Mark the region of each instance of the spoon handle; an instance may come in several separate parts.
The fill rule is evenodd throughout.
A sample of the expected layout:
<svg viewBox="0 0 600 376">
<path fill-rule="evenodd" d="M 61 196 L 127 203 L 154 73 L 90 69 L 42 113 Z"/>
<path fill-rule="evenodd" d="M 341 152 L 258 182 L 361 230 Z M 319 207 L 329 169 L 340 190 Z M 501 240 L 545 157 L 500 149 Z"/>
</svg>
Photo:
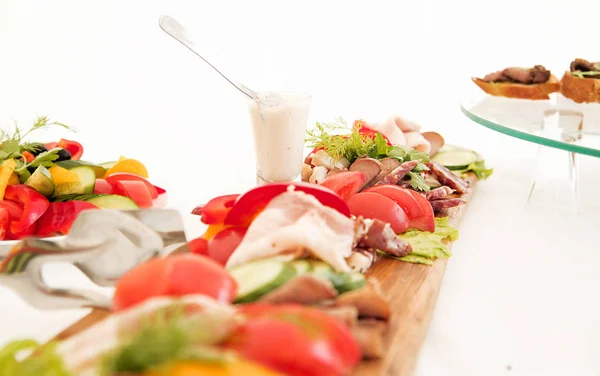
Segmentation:
<svg viewBox="0 0 600 376">
<path fill-rule="evenodd" d="M 159 18 L 159 25 L 163 31 L 181 43 L 200 58 L 217 72 L 230 83 L 244 94 L 250 98 L 250 99 L 257 100 L 257 93 L 243 85 L 239 83 L 232 81 L 207 60 L 196 51 L 194 43 L 187 34 L 185 28 L 176 21 L 176 20 L 169 16 L 164 15 Z"/>
</svg>

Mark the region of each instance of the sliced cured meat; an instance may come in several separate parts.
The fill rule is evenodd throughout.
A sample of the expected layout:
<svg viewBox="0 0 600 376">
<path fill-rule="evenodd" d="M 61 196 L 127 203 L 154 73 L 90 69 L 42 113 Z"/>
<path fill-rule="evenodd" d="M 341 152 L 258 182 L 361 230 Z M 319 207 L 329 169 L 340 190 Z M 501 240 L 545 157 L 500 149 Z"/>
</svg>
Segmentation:
<svg viewBox="0 0 600 376">
<path fill-rule="evenodd" d="M 387 119 L 389 120 L 382 123 L 376 124 L 369 124 L 369 128 L 370 128 L 378 132 L 387 137 L 391 144 L 395 145 L 399 145 L 403 146 L 406 145 L 406 139 L 403 132 L 396 124 L 393 119 Z"/>
<path fill-rule="evenodd" d="M 351 255 L 354 238 L 354 221 L 340 213 L 336 210 L 323 205 L 314 197 L 299 191 L 291 191 L 276 196 L 252 222 L 242 241 L 230 257 L 226 265 L 227 269 L 255 260 L 274 256 L 302 248 L 317 258 L 329 264 L 337 271 L 347 272 L 352 271 L 344 259 Z"/>
<path fill-rule="evenodd" d="M 425 197 L 429 200 L 436 200 L 452 194 L 453 190 L 450 188 L 446 186 L 441 186 L 443 187 L 436 188 L 424 193 Z"/>
<path fill-rule="evenodd" d="M 466 204 L 466 201 L 461 199 L 455 198 L 450 198 L 446 199 L 442 199 L 431 201 L 430 202 L 434 212 L 438 213 L 450 208 L 460 206 Z"/>
<path fill-rule="evenodd" d="M 423 137 L 428 141 L 431 147 L 429 152 L 430 156 L 431 157 L 432 157 L 444 146 L 445 142 L 444 138 L 438 133 L 434 132 L 426 132 L 422 133 Z"/>
<path fill-rule="evenodd" d="M 375 184 L 377 185 L 382 184 L 395 184 L 399 181 L 405 176 L 415 167 L 416 167 L 419 162 L 420 161 L 415 160 L 409 161 L 403 163 L 398 167 L 393 170 Z"/>
<path fill-rule="evenodd" d="M 377 219 L 364 219 L 363 221 L 366 227 L 366 233 L 358 241 L 358 246 L 361 248 L 371 248 L 376 249 L 394 256 L 401 257 L 408 255 L 412 250 L 410 244 L 405 242 L 399 237 L 396 234 L 389 224 Z"/>
<path fill-rule="evenodd" d="M 259 301 L 266 303 L 277 304 L 288 303 L 307 304 L 314 304 L 337 297 L 337 291 L 329 280 L 324 279 L 309 275 L 301 275 L 293 278 L 283 285 L 261 297 Z"/>
<path fill-rule="evenodd" d="M 362 273 L 366 272 L 372 265 L 376 261 L 375 253 L 375 249 L 355 249 L 351 256 L 346 260 L 348 264 L 354 271 Z"/>
<path fill-rule="evenodd" d="M 384 295 L 377 281 L 371 278 L 367 279 L 367 285 L 359 289 L 344 293 L 337 297 L 337 298 L 333 304 L 338 307 L 349 306 L 355 307 L 358 311 L 359 318 L 371 318 L 387 320 L 391 317 L 391 309 L 388 300 Z"/>
<path fill-rule="evenodd" d="M 385 347 L 384 342 L 384 335 L 387 327 L 386 323 L 376 320 L 369 319 L 371 320 L 359 320 L 356 325 L 351 327 L 351 331 L 353 336 L 359 345 L 364 359 L 378 359 L 383 356 Z"/>
<path fill-rule="evenodd" d="M 380 160 L 379 161 L 382 167 L 382 168 L 378 175 L 374 178 L 367 184 L 365 188 L 367 188 L 374 185 L 395 169 L 402 164 L 395 158 L 388 157 Z"/>
<path fill-rule="evenodd" d="M 322 311 L 346 323 L 350 327 L 356 325 L 358 321 L 358 310 L 354 307 L 350 306 L 336 307 L 329 307 L 325 306 L 320 308 Z"/>
<path fill-rule="evenodd" d="M 406 132 L 405 135 L 407 143 L 407 146 L 417 151 L 421 152 L 430 153 L 431 145 L 420 132 Z"/>
<path fill-rule="evenodd" d="M 406 120 L 400 116 L 396 115 L 391 117 L 388 121 L 390 121 L 394 123 L 402 132 L 419 132 L 421 127 L 416 123 L 411 121 Z"/>
<path fill-rule="evenodd" d="M 383 167 L 381 162 L 373 158 L 359 158 L 349 167 L 349 171 L 356 171 L 364 173 L 366 179 L 364 185 L 360 188 L 361 190 L 367 185 L 381 172 Z"/>
<path fill-rule="evenodd" d="M 430 168 L 430 172 L 434 174 L 440 183 L 449 187 L 453 189 L 457 192 L 461 194 L 467 193 L 469 190 L 469 186 L 467 182 L 453 173 L 453 172 L 436 162 L 431 161 L 425 164 Z"/>
</svg>

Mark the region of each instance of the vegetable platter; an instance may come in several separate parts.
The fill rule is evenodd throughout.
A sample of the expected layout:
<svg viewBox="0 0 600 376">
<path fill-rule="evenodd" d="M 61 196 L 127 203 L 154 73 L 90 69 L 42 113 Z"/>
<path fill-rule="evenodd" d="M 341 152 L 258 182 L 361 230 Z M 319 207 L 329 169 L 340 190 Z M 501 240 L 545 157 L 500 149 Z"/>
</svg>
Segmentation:
<svg viewBox="0 0 600 376">
<path fill-rule="evenodd" d="M 82 210 L 103 209 L 129 209 L 163 207 L 166 203 L 166 193 L 164 189 L 155 186 L 148 181 L 148 171 L 142 163 L 134 159 L 122 157 L 115 161 L 103 163 L 93 163 L 82 160 L 84 149 L 82 145 L 75 141 L 64 139 L 54 142 L 29 141 L 34 132 L 54 126 L 69 130 L 73 130 L 68 126 L 51 120 L 46 117 L 39 117 L 30 129 L 24 130 L 16 126 L 13 130 L 2 131 L 0 138 L 0 260 L 16 241 L 28 236 L 51 237 L 66 235 L 77 216 Z"/>
<path fill-rule="evenodd" d="M 192 210 L 206 226 L 204 234 L 188 242 L 189 252 L 152 259 L 130 270 L 116 285 L 112 311 L 96 310 L 64 331 L 50 343 L 42 346 L 30 341 L 15 342 L 0 351 L 0 372 L 10 368 L 26 376 L 38 368 L 53 369 L 52 375 L 305 375 L 411 375 L 427 330 L 453 243 L 458 237 L 458 223 L 479 182 L 492 174 L 478 152 L 445 145 L 442 136 L 434 132 L 421 132 L 420 127 L 395 115 L 382 124 L 364 122 L 323 124 L 308 132 L 307 144 L 314 149 L 304 160 L 303 182 L 273 183 L 256 187 L 244 193 L 216 197 Z M 18 357 L 22 350 L 35 350 L 29 358 Z"/>
</svg>

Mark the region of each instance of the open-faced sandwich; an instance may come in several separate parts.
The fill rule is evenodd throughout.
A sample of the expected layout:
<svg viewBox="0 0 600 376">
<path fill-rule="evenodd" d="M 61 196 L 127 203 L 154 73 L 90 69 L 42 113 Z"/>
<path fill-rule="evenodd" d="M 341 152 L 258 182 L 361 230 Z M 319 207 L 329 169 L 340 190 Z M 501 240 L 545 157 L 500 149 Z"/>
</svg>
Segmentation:
<svg viewBox="0 0 600 376">
<path fill-rule="evenodd" d="M 488 94 L 495 96 L 499 96 L 522 99 L 539 100 L 549 99 L 549 94 L 559 91 L 560 87 L 560 82 L 551 72 L 541 65 L 537 65 L 532 68 L 509 67 L 501 71 L 491 73 L 482 78 L 472 78 L 473 82 Z"/>
<path fill-rule="evenodd" d="M 560 91 L 562 95 L 578 103 L 600 102 L 600 62 L 591 62 L 581 59 L 575 59 L 570 65 L 570 70 L 563 75 L 561 82 Z"/>
</svg>

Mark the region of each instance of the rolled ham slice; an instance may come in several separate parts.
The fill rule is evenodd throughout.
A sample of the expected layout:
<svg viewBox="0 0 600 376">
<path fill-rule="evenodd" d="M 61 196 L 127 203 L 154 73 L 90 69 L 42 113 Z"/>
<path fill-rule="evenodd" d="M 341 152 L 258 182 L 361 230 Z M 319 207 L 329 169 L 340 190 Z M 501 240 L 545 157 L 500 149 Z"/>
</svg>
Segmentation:
<svg viewBox="0 0 600 376">
<path fill-rule="evenodd" d="M 390 117 L 389 121 L 396 125 L 401 131 L 405 133 L 408 132 L 419 132 L 421 128 L 417 123 L 410 121 L 407 120 L 398 115 L 393 115 L 395 116 Z"/>
<path fill-rule="evenodd" d="M 416 132 L 408 132 L 404 134 L 406 138 L 406 146 L 421 152 L 429 153 L 431 150 L 431 144 L 425 138 L 421 133 L 414 131 Z"/>
<path fill-rule="evenodd" d="M 368 126 L 372 129 L 378 132 L 387 137 L 392 144 L 401 146 L 406 145 L 406 139 L 403 132 L 398 128 L 393 120 L 389 119 L 389 120 L 383 123 L 373 124 L 369 123 Z"/>
</svg>

